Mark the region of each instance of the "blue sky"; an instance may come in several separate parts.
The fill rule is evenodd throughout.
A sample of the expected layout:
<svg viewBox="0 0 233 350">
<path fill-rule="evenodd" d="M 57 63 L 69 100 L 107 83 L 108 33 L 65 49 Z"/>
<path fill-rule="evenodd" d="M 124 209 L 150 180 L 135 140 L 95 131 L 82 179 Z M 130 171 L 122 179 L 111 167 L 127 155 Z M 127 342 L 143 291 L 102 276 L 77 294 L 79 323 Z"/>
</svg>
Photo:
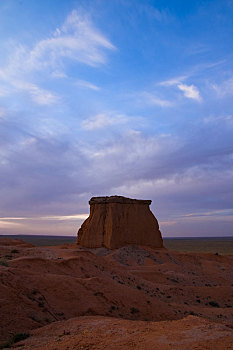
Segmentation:
<svg viewBox="0 0 233 350">
<path fill-rule="evenodd" d="M 152 199 L 151 209 L 158 219 L 164 236 L 232 236 L 233 232 L 233 52 L 233 0 L 194 1 L 88 0 L 83 1 L 27 0 L 0 0 L 0 234 L 53 234 L 74 235 L 89 211 L 88 201 L 92 196 L 116 194 L 134 198 Z"/>
</svg>

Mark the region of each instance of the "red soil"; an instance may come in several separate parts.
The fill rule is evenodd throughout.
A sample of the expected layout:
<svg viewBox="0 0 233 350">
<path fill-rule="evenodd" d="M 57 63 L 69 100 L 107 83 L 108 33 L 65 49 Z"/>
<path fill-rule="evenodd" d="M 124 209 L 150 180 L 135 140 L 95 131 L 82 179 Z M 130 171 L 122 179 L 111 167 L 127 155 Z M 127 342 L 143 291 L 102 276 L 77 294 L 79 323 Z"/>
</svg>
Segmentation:
<svg viewBox="0 0 233 350">
<path fill-rule="evenodd" d="M 32 336 L 23 342 L 25 344 L 21 349 L 58 349 L 177 349 L 232 349 L 233 305 L 233 256 L 218 256 L 211 254 L 181 253 L 168 251 L 164 249 L 156 250 L 145 247 L 128 246 L 115 250 L 108 250 L 104 248 L 92 249 L 83 249 L 68 245 L 52 247 L 29 247 L 19 243 L 0 241 L 0 261 L 4 263 L 0 267 L 0 337 L 3 341 L 9 339 L 12 334 L 19 332 L 27 332 L 33 329 Z M 62 336 L 64 330 L 68 330 L 71 334 Z"/>
</svg>

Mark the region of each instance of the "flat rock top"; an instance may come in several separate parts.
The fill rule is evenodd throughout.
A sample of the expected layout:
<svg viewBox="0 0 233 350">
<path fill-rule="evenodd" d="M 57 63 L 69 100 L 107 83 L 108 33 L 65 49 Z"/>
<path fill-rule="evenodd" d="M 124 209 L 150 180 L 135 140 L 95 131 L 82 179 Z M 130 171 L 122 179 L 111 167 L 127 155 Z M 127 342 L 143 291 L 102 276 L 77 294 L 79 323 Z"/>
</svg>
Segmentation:
<svg viewBox="0 0 233 350">
<path fill-rule="evenodd" d="M 141 204 L 150 205 L 152 201 L 150 200 L 145 200 L 133 199 L 121 196 L 106 196 L 104 197 L 92 197 L 89 202 L 90 206 L 92 204 L 98 204 L 111 203 L 130 204 Z"/>
</svg>

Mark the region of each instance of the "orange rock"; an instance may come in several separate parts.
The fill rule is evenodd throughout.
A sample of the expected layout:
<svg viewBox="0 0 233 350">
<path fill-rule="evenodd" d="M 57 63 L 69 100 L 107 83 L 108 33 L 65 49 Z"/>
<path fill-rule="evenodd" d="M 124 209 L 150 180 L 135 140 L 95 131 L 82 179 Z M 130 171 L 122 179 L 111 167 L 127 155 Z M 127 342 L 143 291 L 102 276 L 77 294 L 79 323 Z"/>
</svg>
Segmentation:
<svg viewBox="0 0 233 350">
<path fill-rule="evenodd" d="M 92 248 L 105 247 L 111 249 L 116 249 L 123 246 L 131 244 L 149 246 L 155 248 L 160 248 L 164 246 L 159 228 L 158 222 L 150 210 L 149 205 L 151 204 L 151 200 L 140 200 L 127 198 L 120 196 L 111 196 L 109 197 L 94 197 L 89 201 L 90 207 L 90 215 L 82 225 L 78 232 L 77 244 L 84 247 Z"/>
</svg>

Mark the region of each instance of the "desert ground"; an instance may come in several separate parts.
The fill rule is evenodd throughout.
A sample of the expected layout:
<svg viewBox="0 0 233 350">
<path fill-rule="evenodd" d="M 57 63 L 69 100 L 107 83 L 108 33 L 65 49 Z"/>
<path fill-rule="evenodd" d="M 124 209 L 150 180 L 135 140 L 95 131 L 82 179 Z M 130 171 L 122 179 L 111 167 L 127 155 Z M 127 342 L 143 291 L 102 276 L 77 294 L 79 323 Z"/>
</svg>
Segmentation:
<svg viewBox="0 0 233 350">
<path fill-rule="evenodd" d="M 178 252 L 166 249 L 153 249 L 141 246 L 127 246 L 114 250 L 102 248 L 94 249 L 80 248 L 73 244 L 65 244 L 58 246 L 39 247 L 16 239 L 0 238 L 0 336 L 2 347 L 18 347 L 22 349 L 90 349 L 161 349 L 233 349 L 233 255 L 226 255 L 207 253 Z M 15 334 L 26 334 L 27 338 L 16 343 L 12 340 Z"/>
</svg>

